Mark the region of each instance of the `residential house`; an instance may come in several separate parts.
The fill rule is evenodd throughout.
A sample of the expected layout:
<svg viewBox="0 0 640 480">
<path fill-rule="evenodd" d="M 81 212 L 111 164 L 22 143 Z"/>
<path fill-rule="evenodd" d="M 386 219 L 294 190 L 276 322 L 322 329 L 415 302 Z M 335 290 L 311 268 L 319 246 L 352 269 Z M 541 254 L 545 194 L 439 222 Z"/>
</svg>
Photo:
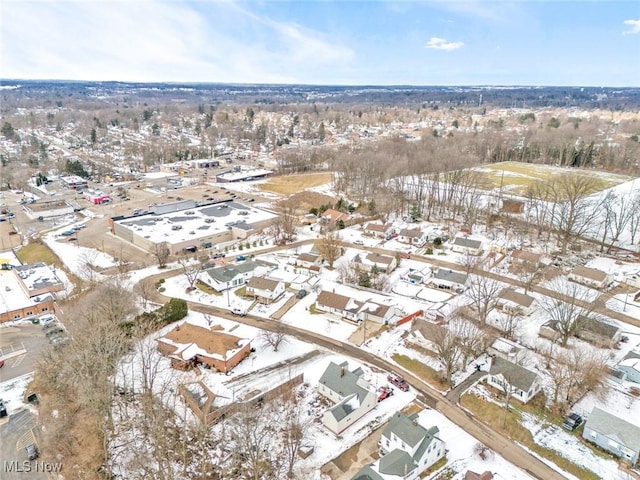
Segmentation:
<svg viewBox="0 0 640 480">
<path fill-rule="evenodd" d="M 576 319 L 575 337 L 593 344 L 599 347 L 614 348 L 620 340 L 621 336 L 621 329 L 617 326 L 597 319 L 592 317 L 581 316 Z"/>
<path fill-rule="evenodd" d="M 246 283 L 246 295 L 252 297 L 260 303 L 265 304 L 270 304 L 278 300 L 285 293 L 285 283 L 280 280 L 275 280 L 264 277 L 257 277 L 253 276 Z"/>
<path fill-rule="evenodd" d="M 361 469 L 352 479 L 356 480 L 373 479 L 377 480 L 396 479 L 413 480 L 419 478 L 421 474 L 445 455 L 446 451 L 446 444 L 438 436 L 439 430 L 437 426 L 426 428 L 418 422 L 419 418 L 417 413 L 408 416 L 398 411 L 389 421 L 383 431 L 379 443 L 381 456 L 379 460 Z"/>
<path fill-rule="evenodd" d="M 316 309 L 337 315 L 341 317 L 354 322 L 367 321 L 373 321 L 386 324 L 390 322 L 393 317 L 399 314 L 398 309 L 394 306 L 370 300 L 359 301 L 349 297 L 323 290 L 319 294 L 316 300 Z"/>
<path fill-rule="evenodd" d="M 244 262 L 222 267 L 210 268 L 201 273 L 199 278 L 205 283 L 217 291 L 221 292 L 231 288 L 238 288 L 242 286 L 253 276 L 260 273 L 260 268 L 264 271 L 264 267 L 260 267 L 257 263 L 250 261 Z"/>
<path fill-rule="evenodd" d="M 495 357 L 499 357 L 509 361 L 514 362 L 525 348 L 518 344 L 507 339 L 501 338 L 497 338 L 491 345 L 487 350 L 488 354 Z"/>
<path fill-rule="evenodd" d="M 456 236 L 451 244 L 451 248 L 453 252 L 459 253 L 467 255 L 471 255 L 476 256 L 482 254 L 482 242 L 478 240 L 470 239 L 463 236 Z"/>
<path fill-rule="evenodd" d="M 630 351 L 616 366 L 616 370 L 620 371 L 624 373 L 624 379 L 636 383 L 640 383 L 640 352 Z"/>
<path fill-rule="evenodd" d="M 391 256 L 374 253 L 360 253 L 355 256 L 353 260 L 362 270 L 369 272 L 375 269 L 379 272 L 390 274 L 397 266 L 397 259 Z"/>
<path fill-rule="evenodd" d="M 347 361 L 337 364 L 331 361 L 319 380 L 318 392 L 335 404 L 323 413 L 322 423 L 335 434 L 339 434 L 375 407 L 377 403 L 377 397 L 374 389 L 370 383 L 363 378 L 363 372 L 360 367 L 350 372 Z"/>
<path fill-rule="evenodd" d="M 219 324 L 209 328 L 202 327 L 184 321 L 164 336 L 156 340 L 158 351 L 170 358 L 172 366 L 179 369 L 186 369 L 199 363 L 224 373 L 228 372 L 250 354 L 252 340 L 238 337 L 227 332 Z"/>
<path fill-rule="evenodd" d="M 524 403 L 529 402 L 541 389 L 541 378 L 534 372 L 500 357 L 496 357 L 493 361 L 489 374 L 486 378 L 487 383 L 503 392 L 508 388 L 512 397 Z"/>
<path fill-rule="evenodd" d="M 316 309 L 326 312 L 334 314 L 353 321 L 359 321 L 360 319 L 359 311 L 362 306 L 362 302 L 357 301 L 349 297 L 323 290 L 319 294 L 316 300 Z"/>
<path fill-rule="evenodd" d="M 335 223 L 340 221 L 347 222 L 350 218 L 350 214 L 342 212 L 332 209 L 328 209 L 322 213 L 320 217 L 322 222 L 329 223 Z"/>
<path fill-rule="evenodd" d="M 522 250 L 513 250 L 511 253 L 511 260 L 512 264 L 522 266 L 528 269 L 533 270 L 540 267 L 543 263 L 543 255 L 541 254 L 531 252 Z"/>
<path fill-rule="evenodd" d="M 640 453 L 640 427 L 605 411 L 595 407 L 589 416 L 585 424 L 582 436 L 585 439 L 596 444 L 601 448 L 633 464 L 637 464 Z M 635 422 L 639 421 L 635 418 Z"/>
<path fill-rule="evenodd" d="M 492 472 L 488 471 L 486 471 L 481 474 L 476 473 L 470 470 L 467 470 L 466 474 L 465 472 L 464 480 L 493 480 L 494 476 Z"/>
<path fill-rule="evenodd" d="M 375 237 L 385 239 L 390 238 L 394 232 L 393 225 L 390 223 L 385 224 L 373 223 L 370 222 L 365 225 L 363 229 L 365 234 Z"/>
<path fill-rule="evenodd" d="M 301 267 L 307 268 L 318 267 L 322 264 L 322 260 L 321 256 L 311 253 L 299 253 L 294 259 L 295 264 Z"/>
<path fill-rule="evenodd" d="M 420 247 L 424 246 L 427 241 L 427 234 L 419 229 L 401 229 L 398 235 L 397 240 L 402 243 L 406 243 Z"/>
<path fill-rule="evenodd" d="M 429 284 L 439 289 L 450 290 L 460 293 L 464 291 L 468 278 L 467 274 L 443 268 L 439 268 L 432 277 L 428 279 L 428 284 Z"/>
<path fill-rule="evenodd" d="M 549 320 L 540 326 L 538 334 L 542 337 L 550 340 L 553 342 L 557 342 L 561 338 L 561 334 L 559 330 L 559 322 L 555 320 Z"/>
<path fill-rule="evenodd" d="M 568 276 L 569 280 L 597 289 L 602 289 L 608 286 L 612 281 L 612 275 L 606 273 L 597 269 L 580 266 L 576 266 Z"/>
<path fill-rule="evenodd" d="M 533 309 L 532 309 L 535 299 L 528 295 L 517 292 L 510 288 L 506 288 L 499 294 L 498 305 L 503 311 L 510 313 L 517 313 L 521 315 L 528 316 L 532 313 Z"/>
<path fill-rule="evenodd" d="M 624 278 L 624 282 L 628 285 L 634 288 L 640 288 L 640 272 L 635 272 L 637 273 L 632 273 L 626 274 Z"/>
<path fill-rule="evenodd" d="M 446 337 L 448 330 L 440 324 L 429 321 L 422 318 L 415 318 L 411 327 L 411 332 L 416 342 L 428 349 L 435 350 L 434 344 L 439 343 Z"/>
</svg>

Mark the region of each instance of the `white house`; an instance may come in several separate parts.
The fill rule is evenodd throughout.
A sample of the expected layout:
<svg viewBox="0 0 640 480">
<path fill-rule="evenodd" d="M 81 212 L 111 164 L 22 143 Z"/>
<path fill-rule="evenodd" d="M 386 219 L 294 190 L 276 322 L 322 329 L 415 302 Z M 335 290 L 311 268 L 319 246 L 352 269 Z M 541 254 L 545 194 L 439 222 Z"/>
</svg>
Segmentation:
<svg viewBox="0 0 640 480">
<path fill-rule="evenodd" d="M 335 434 L 339 434 L 375 407 L 377 403 L 375 390 L 370 383 L 363 378 L 363 372 L 360 367 L 350 372 L 346 361 L 340 364 L 330 362 L 319 381 L 318 392 L 335 404 L 323 413 L 322 423 Z"/>
<path fill-rule="evenodd" d="M 495 357 L 489 373 L 486 379 L 487 383 L 503 392 L 507 389 L 509 389 L 511 397 L 525 403 L 529 402 L 541 389 L 541 378 L 534 372 L 500 357 Z"/>
<path fill-rule="evenodd" d="M 419 423 L 419 415 L 415 413 L 409 416 L 397 411 L 392 417 L 383 431 L 379 443 L 381 458 L 375 462 L 364 467 L 354 476 L 353 480 L 389 480 L 394 479 L 413 480 L 419 478 L 421 474 L 446 454 L 446 444 L 438 437 L 439 431 L 437 426 L 426 428 Z"/>
<path fill-rule="evenodd" d="M 597 269 L 580 266 L 576 266 L 568 276 L 569 280 L 597 289 L 603 289 L 611 283 L 612 279 L 611 275 Z"/>
<path fill-rule="evenodd" d="M 285 283 L 280 280 L 275 280 L 264 277 L 256 277 L 254 276 L 247 281 L 246 286 L 246 295 L 251 296 L 259 302 L 265 304 L 270 304 L 278 300 L 285 293 Z"/>
<path fill-rule="evenodd" d="M 528 295 L 517 292 L 510 288 L 506 288 L 499 294 L 498 305 L 503 311 L 511 313 L 518 313 L 525 316 L 529 316 L 532 312 L 535 299 Z"/>
<path fill-rule="evenodd" d="M 242 263 L 221 267 L 206 269 L 198 276 L 202 281 L 217 291 L 221 292 L 231 288 L 238 288 L 242 286 L 252 277 L 257 274 L 265 273 L 267 268 L 259 266 L 256 262 L 247 261 Z"/>
<path fill-rule="evenodd" d="M 389 223 L 385 224 L 375 223 L 370 222 L 365 225 L 363 229 L 366 234 L 374 237 L 381 238 L 389 238 L 394 232 L 393 225 Z"/>
<path fill-rule="evenodd" d="M 389 323 L 393 317 L 399 314 L 399 310 L 394 306 L 371 300 L 360 301 L 336 293 L 322 290 L 319 294 L 316 300 L 316 308 L 322 311 L 334 314 L 354 322 L 367 321 L 375 321 L 379 323 Z"/>
<path fill-rule="evenodd" d="M 640 352 L 631 351 L 616 365 L 616 369 L 624 373 L 624 379 L 636 383 L 640 383 Z"/>
<path fill-rule="evenodd" d="M 467 274 L 443 268 L 438 268 L 438 269 L 433 276 L 427 280 L 427 283 L 439 289 L 450 290 L 460 292 L 464 290 L 468 278 Z"/>
<path fill-rule="evenodd" d="M 297 265 L 305 268 L 309 268 L 316 267 L 320 266 L 322 262 L 322 258 L 318 255 L 310 253 L 301 253 L 293 258 L 293 263 Z"/>
<path fill-rule="evenodd" d="M 457 236 L 451 244 L 451 248 L 453 252 L 459 253 L 467 255 L 472 255 L 476 256 L 482 254 L 482 241 L 470 239 L 462 236 Z"/>
<path fill-rule="evenodd" d="M 402 243 L 406 243 L 420 247 L 424 246 L 427 241 L 428 234 L 419 229 L 402 229 L 399 233 L 397 240 Z"/>
<path fill-rule="evenodd" d="M 354 256 L 353 262 L 359 265 L 364 271 L 371 272 L 375 267 L 379 272 L 390 273 L 397 267 L 397 260 L 392 256 L 375 253 L 361 253 Z"/>
</svg>

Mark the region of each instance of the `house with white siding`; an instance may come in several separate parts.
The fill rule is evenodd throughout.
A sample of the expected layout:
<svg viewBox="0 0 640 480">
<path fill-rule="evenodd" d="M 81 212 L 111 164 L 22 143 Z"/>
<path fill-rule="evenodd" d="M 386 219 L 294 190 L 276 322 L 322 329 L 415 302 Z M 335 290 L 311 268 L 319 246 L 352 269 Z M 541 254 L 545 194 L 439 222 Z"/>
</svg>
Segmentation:
<svg viewBox="0 0 640 480">
<path fill-rule="evenodd" d="M 582 435 L 584 439 L 596 444 L 601 448 L 627 461 L 633 465 L 637 463 L 640 455 L 640 428 L 637 417 L 633 423 L 632 423 L 605 411 L 596 406 L 587 418 Z"/>
<path fill-rule="evenodd" d="M 322 419 L 322 423 L 335 434 L 339 434 L 375 407 L 377 403 L 377 398 L 374 387 L 363 378 L 363 370 L 359 367 L 350 372 L 348 362 L 345 361 L 339 364 L 330 362 L 320 379 L 318 385 L 318 393 L 330 400 L 334 405 L 324 412 Z"/>
<path fill-rule="evenodd" d="M 511 398 L 515 398 L 523 403 L 529 402 L 541 389 L 541 378 L 534 372 L 500 357 L 496 357 L 493 361 L 489 374 L 486 378 L 486 383 L 503 392 L 507 389 L 510 391 Z"/>
<path fill-rule="evenodd" d="M 454 252 L 463 254 L 476 256 L 482 254 L 482 242 L 478 240 L 470 239 L 466 237 L 462 236 L 456 236 L 451 244 L 451 250 Z"/>
<path fill-rule="evenodd" d="M 364 467 L 354 476 L 352 480 L 389 480 L 394 479 L 413 480 L 419 478 L 429 467 L 433 465 L 446 454 L 446 443 L 438 437 L 439 431 L 438 426 L 425 427 L 419 423 L 419 413 L 408 415 L 397 411 L 391 418 L 382 432 L 379 444 L 381 457 L 376 461 Z"/>
</svg>

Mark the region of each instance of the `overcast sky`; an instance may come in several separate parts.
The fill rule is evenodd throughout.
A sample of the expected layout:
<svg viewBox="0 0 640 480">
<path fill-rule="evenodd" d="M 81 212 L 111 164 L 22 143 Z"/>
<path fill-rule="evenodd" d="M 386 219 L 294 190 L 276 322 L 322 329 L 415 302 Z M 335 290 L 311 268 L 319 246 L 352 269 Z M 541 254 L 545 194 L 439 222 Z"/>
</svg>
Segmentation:
<svg viewBox="0 0 640 480">
<path fill-rule="evenodd" d="M 640 86 L 640 1 L 523 1 L 459 0 L 391 1 L 264 1 L 46 0 L 0 0 L 0 79 L 60 79 L 171 82 L 204 82 L 409 85 L 529 85 Z"/>
</svg>

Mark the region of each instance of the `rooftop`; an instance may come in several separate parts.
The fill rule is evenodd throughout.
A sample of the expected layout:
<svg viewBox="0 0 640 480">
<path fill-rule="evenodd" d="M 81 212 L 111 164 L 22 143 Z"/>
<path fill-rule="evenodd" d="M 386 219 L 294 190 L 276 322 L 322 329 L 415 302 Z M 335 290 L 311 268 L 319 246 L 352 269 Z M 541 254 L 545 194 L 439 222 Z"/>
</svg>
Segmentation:
<svg viewBox="0 0 640 480">
<path fill-rule="evenodd" d="M 501 374 L 510 385 L 526 392 L 529 391 L 534 382 L 539 377 L 536 373 L 521 366 L 496 356 L 489 372 L 493 375 Z"/>
<path fill-rule="evenodd" d="M 586 423 L 585 428 L 590 428 L 603 435 L 610 437 L 617 437 L 623 442 L 625 447 L 632 449 L 637 452 L 640 451 L 640 427 L 596 407 L 595 407 L 589 416 Z M 638 422 L 637 418 L 635 421 Z"/>
<path fill-rule="evenodd" d="M 14 272 L 7 270 L 0 270 L 0 312 L 4 313 L 19 309 L 36 305 L 49 296 L 48 294 L 40 295 L 36 297 L 30 297 L 25 292 L 17 283 Z"/>
<path fill-rule="evenodd" d="M 154 243 L 167 242 L 174 244 L 193 240 L 195 245 L 201 239 L 225 232 L 233 227 L 245 230 L 251 230 L 256 223 L 277 218 L 276 214 L 259 208 L 246 206 L 236 202 L 219 202 L 194 207 L 189 209 L 159 214 L 149 213 L 115 220 L 115 223 L 126 227 L 139 236 L 148 239 Z"/>
<path fill-rule="evenodd" d="M 249 340 L 240 338 L 225 332 L 223 328 L 218 325 L 214 326 L 209 329 L 186 322 L 177 326 L 158 341 L 170 344 L 179 348 L 174 352 L 186 360 L 192 358 L 196 355 L 201 355 L 224 359 L 233 354 L 232 352 L 244 346 Z"/>
<path fill-rule="evenodd" d="M 24 265 L 14 267 L 14 271 L 28 290 L 32 291 L 44 289 L 48 289 L 51 291 L 56 291 L 64 288 L 64 284 L 62 282 L 57 276 L 53 267 L 41 262 L 37 263 Z"/>
<path fill-rule="evenodd" d="M 574 275 L 593 280 L 601 282 L 605 280 L 608 274 L 600 270 L 586 267 L 582 266 L 576 266 L 571 273 Z"/>
</svg>

